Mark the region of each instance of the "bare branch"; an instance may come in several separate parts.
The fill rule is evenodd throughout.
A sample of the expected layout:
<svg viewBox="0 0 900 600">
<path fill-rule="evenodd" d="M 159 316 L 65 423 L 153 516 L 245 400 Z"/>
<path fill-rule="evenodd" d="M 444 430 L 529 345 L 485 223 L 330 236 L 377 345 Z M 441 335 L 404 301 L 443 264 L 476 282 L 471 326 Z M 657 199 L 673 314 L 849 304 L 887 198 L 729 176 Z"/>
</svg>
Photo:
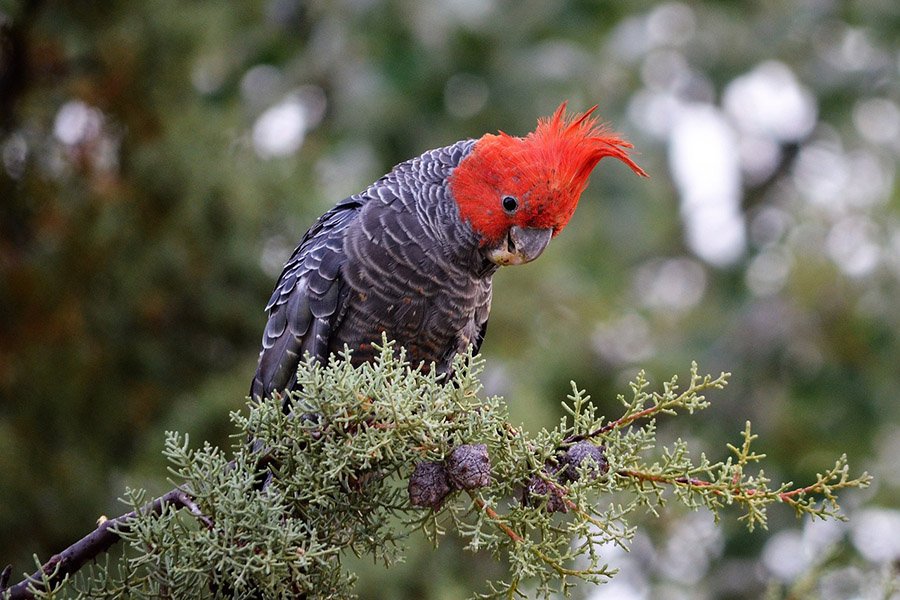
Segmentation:
<svg viewBox="0 0 900 600">
<path fill-rule="evenodd" d="M 86 563 L 106 551 L 121 539 L 121 534 L 130 531 L 130 521 L 140 514 L 160 514 L 166 506 L 173 506 L 178 509 L 186 508 L 207 527 L 212 527 L 212 521 L 201 512 L 188 493 L 176 488 L 155 499 L 138 509 L 115 518 L 102 521 L 95 530 L 59 553 L 51 557 L 39 570 L 22 581 L 8 588 L 0 586 L 0 594 L 6 594 L 10 600 L 31 599 L 35 597 L 35 591 L 46 591 L 78 571 Z M 10 567 L 6 567 L 3 572 L 0 584 L 4 584 L 8 580 Z"/>
</svg>

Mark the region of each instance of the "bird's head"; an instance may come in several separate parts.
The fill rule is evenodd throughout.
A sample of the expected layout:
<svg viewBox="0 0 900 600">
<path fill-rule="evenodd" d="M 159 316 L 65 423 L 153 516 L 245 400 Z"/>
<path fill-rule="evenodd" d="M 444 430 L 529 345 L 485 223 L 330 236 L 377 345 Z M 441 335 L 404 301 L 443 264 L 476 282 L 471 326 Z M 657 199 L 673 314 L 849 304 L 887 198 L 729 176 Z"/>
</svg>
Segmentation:
<svg viewBox="0 0 900 600">
<path fill-rule="evenodd" d="M 592 116 L 596 106 L 581 115 L 566 116 L 564 102 L 549 119 L 540 119 L 535 130 L 524 137 L 515 137 L 502 132 L 482 136 L 451 175 L 450 189 L 459 207 L 461 217 L 469 223 L 480 239 L 481 250 L 489 261 L 499 265 L 523 264 L 537 258 L 552 238 L 565 227 L 573 213 L 593 169 L 602 158 L 609 156 L 619 159 L 642 177 L 646 173 L 628 157 L 629 143 L 609 131 Z"/>
</svg>

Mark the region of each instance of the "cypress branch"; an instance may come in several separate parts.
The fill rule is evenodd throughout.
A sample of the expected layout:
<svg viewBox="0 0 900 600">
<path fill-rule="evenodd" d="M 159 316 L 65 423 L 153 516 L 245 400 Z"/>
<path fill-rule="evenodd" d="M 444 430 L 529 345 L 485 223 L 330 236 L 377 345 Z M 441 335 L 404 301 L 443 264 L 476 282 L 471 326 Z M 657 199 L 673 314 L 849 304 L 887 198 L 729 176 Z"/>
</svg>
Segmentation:
<svg viewBox="0 0 900 600">
<path fill-rule="evenodd" d="M 706 394 L 726 387 L 728 375 L 701 375 L 694 363 L 684 389 L 674 377 L 655 392 L 642 372 L 631 385 L 631 397 L 619 396 L 625 410 L 618 418 L 607 421 L 576 385 L 564 404 L 567 419 L 532 436 L 510 424 L 503 400 L 480 395 L 481 358 L 459 357 L 451 381 L 413 368 L 385 341 L 375 362 L 354 369 L 344 355 L 325 366 L 309 360 L 298 368 L 301 390 L 289 394 L 294 416 L 283 413 L 281 397 L 250 405 L 247 411 L 230 414 L 236 429 L 233 447 L 227 452 L 207 444 L 193 449 L 187 436 L 169 431 L 164 444 L 174 490 L 149 502 L 141 490 L 126 490 L 129 513 L 101 523 L 93 533 L 43 564 L 37 572 L 2 592 L 5 598 L 89 597 L 270 598 L 289 596 L 351 598 L 353 577 L 342 564 L 348 553 L 371 556 L 389 565 L 403 557 L 403 540 L 418 530 L 435 542 L 450 530 L 467 542 L 467 550 L 485 550 L 509 564 L 505 581 L 489 582 L 484 597 L 519 596 L 524 585 L 543 596 L 568 592 L 577 581 L 602 582 L 615 574 L 602 560 L 603 543 L 626 547 L 635 532 L 628 519 L 639 511 L 659 512 L 670 499 L 712 511 L 718 519 L 724 507 L 736 505 L 748 527 L 766 526 L 766 511 L 772 504 L 786 504 L 799 515 L 842 519 L 836 493 L 868 485 L 869 476 L 850 477 L 845 456 L 805 487 L 772 483 L 757 465 L 765 456 L 754 451 L 750 423 L 725 461 L 694 458 L 683 440 L 661 448 L 656 444 L 656 419 L 707 408 Z M 115 559 L 103 554 L 116 542 L 124 541 L 125 551 Z M 271 472 L 266 486 L 259 485 L 261 467 Z"/>
</svg>

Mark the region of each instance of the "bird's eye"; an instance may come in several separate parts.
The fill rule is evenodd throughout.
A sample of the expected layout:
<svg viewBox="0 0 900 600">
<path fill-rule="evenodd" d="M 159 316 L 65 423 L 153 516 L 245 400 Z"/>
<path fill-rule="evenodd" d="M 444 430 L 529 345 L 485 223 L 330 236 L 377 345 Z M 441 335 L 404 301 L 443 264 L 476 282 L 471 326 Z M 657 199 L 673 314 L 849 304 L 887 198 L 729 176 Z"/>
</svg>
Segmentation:
<svg viewBox="0 0 900 600">
<path fill-rule="evenodd" d="M 507 195 L 502 198 L 502 204 L 503 208 L 506 212 L 511 213 L 515 212 L 519 206 L 518 201 L 515 197 Z"/>
</svg>

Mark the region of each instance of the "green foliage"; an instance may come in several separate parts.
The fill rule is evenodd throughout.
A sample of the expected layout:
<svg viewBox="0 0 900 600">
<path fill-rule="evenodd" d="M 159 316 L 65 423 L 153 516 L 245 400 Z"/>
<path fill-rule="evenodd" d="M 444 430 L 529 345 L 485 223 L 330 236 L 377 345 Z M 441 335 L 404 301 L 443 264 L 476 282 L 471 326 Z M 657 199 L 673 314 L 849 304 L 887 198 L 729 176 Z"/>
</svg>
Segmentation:
<svg viewBox="0 0 900 600">
<path fill-rule="evenodd" d="M 709 406 L 705 393 L 725 387 L 729 374 L 701 376 L 695 363 L 683 388 L 675 376 L 655 392 L 642 372 L 631 385 L 631 396 L 619 396 L 625 412 L 616 420 L 606 420 L 576 385 L 564 405 L 567 414 L 556 427 L 531 435 L 511 425 L 503 400 L 481 395 L 482 358 L 458 356 L 452 381 L 411 367 L 391 343 L 385 342 L 376 361 L 354 369 L 348 360 L 333 360 L 327 367 L 309 360 L 298 369 L 302 391 L 290 393 L 294 415 L 285 415 L 278 397 L 230 415 L 237 429 L 231 455 L 207 443 L 193 450 L 185 434 L 167 433 L 165 450 L 174 484 L 189 497 L 186 510 L 143 511 L 122 534 L 129 549 L 116 562 L 104 561 L 79 573 L 67 587 L 43 597 L 67 595 L 82 597 L 287 597 L 303 592 L 312 597 L 352 597 L 354 576 L 342 565 L 349 554 L 367 555 L 389 566 L 404 558 L 404 540 L 420 530 L 435 544 L 448 532 L 461 537 L 470 551 L 485 551 L 509 566 L 505 580 L 490 582 L 484 597 L 567 594 L 578 581 L 602 582 L 616 574 L 604 561 L 604 545 L 628 546 L 636 530 L 628 522 L 635 513 L 658 513 L 671 498 L 691 508 L 705 507 L 718 517 L 725 505 L 738 505 L 748 526 L 766 525 L 766 508 L 777 502 L 787 503 L 800 515 L 839 517 L 836 491 L 867 486 L 868 476 L 850 479 L 843 458 L 810 486 L 773 485 L 763 472 L 747 472 L 764 456 L 753 451 L 749 424 L 730 458 L 713 464 L 703 455 L 694 461 L 682 439 L 662 448 L 656 441 L 656 417 L 696 412 Z M 422 461 L 442 461 L 461 444 L 486 444 L 492 465 L 492 482 L 484 488 L 453 493 L 438 510 L 415 508 L 408 502 L 406 484 L 415 465 Z M 560 451 L 586 440 L 601 446 L 608 470 L 592 459 L 583 461 L 567 480 L 557 476 Z M 125 502 L 138 511 L 149 500 L 143 491 L 127 490 Z M 543 480 L 545 493 L 524 501 L 529 481 Z M 272 476 L 265 485 L 262 464 Z"/>
</svg>

